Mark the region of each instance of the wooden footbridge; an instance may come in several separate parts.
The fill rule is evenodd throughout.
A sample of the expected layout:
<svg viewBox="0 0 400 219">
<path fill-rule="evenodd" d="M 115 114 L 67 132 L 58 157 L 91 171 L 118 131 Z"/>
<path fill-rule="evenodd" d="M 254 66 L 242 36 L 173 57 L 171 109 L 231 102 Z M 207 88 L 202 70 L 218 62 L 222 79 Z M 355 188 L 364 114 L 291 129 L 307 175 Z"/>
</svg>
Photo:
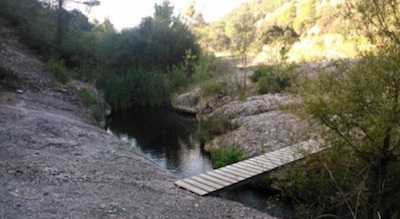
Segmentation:
<svg viewBox="0 0 400 219">
<path fill-rule="evenodd" d="M 175 185 L 202 196 L 210 195 L 236 187 L 243 185 L 264 175 L 270 171 L 303 158 L 308 155 L 313 154 L 325 149 L 323 148 L 319 148 L 317 142 L 313 141 L 307 141 L 299 144 L 277 150 L 255 157 L 230 165 L 196 176 L 176 181 Z"/>
</svg>

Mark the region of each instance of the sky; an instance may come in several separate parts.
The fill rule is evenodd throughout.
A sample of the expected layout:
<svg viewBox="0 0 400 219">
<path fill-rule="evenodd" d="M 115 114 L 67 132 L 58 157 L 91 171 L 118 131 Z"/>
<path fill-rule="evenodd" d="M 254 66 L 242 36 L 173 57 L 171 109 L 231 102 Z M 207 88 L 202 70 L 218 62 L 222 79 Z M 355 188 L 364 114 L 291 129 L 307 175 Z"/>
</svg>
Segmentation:
<svg viewBox="0 0 400 219">
<path fill-rule="evenodd" d="M 107 16 L 118 30 L 127 27 L 133 27 L 138 25 L 142 18 L 153 15 L 154 11 L 154 4 L 161 4 L 163 0 L 101 0 L 101 5 L 96 7 L 92 8 L 88 16 L 92 19 L 95 18 L 101 21 Z M 202 12 L 206 22 L 212 22 L 219 18 L 245 1 L 246 0 L 196 0 L 196 9 Z M 190 4 L 192 0 L 170 0 L 171 4 L 173 4 L 175 9 L 175 14 L 179 14 L 181 12 Z"/>
</svg>

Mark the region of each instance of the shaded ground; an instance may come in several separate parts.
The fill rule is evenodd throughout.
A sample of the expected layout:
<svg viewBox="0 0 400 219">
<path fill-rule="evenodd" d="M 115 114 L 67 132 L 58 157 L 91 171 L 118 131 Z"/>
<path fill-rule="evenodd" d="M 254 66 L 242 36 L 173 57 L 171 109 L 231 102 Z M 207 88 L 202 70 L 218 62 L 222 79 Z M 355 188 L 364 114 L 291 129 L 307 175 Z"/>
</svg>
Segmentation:
<svg viewBox="0 0 400 219">
<path fill-rule="evenodd" d="M 16 42 L 8 38 L 4 28 L 0 28 L 0 64 L 17 75 L 17 79 L 10 82 L 3 79 L 0 83 L 0 218 L 273 218 L 267 215 L 234 202 L 215 197 L 199 197 L 176 187 L 172 184 L 178 177 L 161 169 L 114 136 L 95 126 L 78 102 L 75 93 L 66 88 L 53 83 L 48 74 L 43 71 L 43 65 Z"/>
</svg>

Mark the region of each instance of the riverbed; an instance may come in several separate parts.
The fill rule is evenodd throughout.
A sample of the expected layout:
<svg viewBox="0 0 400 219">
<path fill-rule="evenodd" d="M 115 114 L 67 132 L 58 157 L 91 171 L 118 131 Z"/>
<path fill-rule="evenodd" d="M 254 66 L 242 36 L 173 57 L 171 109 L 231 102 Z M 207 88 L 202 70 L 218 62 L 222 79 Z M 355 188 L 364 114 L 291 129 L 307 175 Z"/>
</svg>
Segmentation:
<svg viewBox="0 0 400 219">
<path fill-rule="evenodd" d="M 196 137 L 197 124 L 195 118 L 188 116 L 178 114 L 168 107 L 141 106 L 137 106 L 132 109 L 113 112 L 112 116 L 109 123 L 108 131 L 119 137 L 124 141 L 130 144 L 133 149 L 141 151 L 147 158 L 161 167 L 183 178 L 194 176 L 212 170 L 212 163 L 209 154 L 202 149 L 202 146 Z M 246 206 L 254 208 L 260 211 L 265 212 L 277 217 L 283 218 L 287 217 L 290 208 L 281 202 L 278 194 L 271 192 L 267 192 L 263 190 L 259 190 L 246 186 L 245 186 L 220 194 L 221 197 L 234 201 L 239 202 Z"/>
</svg>

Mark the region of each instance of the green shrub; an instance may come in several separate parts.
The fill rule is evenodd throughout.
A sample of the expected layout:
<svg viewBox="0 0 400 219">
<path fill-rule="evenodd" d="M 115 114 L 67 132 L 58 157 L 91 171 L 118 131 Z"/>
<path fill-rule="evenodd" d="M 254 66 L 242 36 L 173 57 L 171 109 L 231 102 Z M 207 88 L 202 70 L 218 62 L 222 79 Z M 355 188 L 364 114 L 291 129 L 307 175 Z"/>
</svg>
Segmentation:
<svg viewBox="0 0 400 219">
<path fill-rule="evenodd" d="M 187 77 L 186 71 L 186 67 L 182 65 L 180 66 L 173 66 L 169 76 L 168 85 L 170 91 L 173 92 L 180 90 L 180 89 L 185 87 L 188 86 L 189 82 L 188 75 Z"/>
<path fill-rule="evenodd" d="M 230 131 L 232 131 L 239 127 L 238 126 L 237 124 L 231 122 L 229 118 L 226 116 L 221 116 L 211 119 L 204 120 L 200 120 L 198 128 L 198 135 L 202 138 L 207 142 L 211 141 L 215 136 L 224 134 Z"/>
<path fill-rule="evenodd" d="M 294 69 L 293 65 L 283 65 L 269 66 L 263 65 L 258 68 L 254 73 L 254 74 L 250 76 L 250 80 L 255 83 L 256 91 L 261 94 L 272 93 L 277 93 L 282 92 L 285 88 L 289 87 L 294 76 Z"/>
<path fill-rule="evenodd" d="M 215 95 L 220 95 L 225 96 L 229 94 L 229 87 L 226 82 L 211 80 L 209 80 L 201 84 L 201 93 L 203 97 L 209 97 Z"/>
<path fill-rule="evenodd" d="M 49 72 L 51 72 L 56 82 L 58 82 L 65 85 L 66 84 L 71 80 L 69 72 L 66 69 L 62 61 L 56 60 L 52 60 L 47 63 L 46 68 Z"/>
<path fill-rule="evenodd" d="M 169 95 L 166 89 L 165 83 L 165 77 L 161 73 L 155 72 L 149 72 L 142 68 L 137 68 L 119 75 L 107 75 L 101 78 L 98 82 L 98 86 L 104 91 L 106 100 L 113 105 L 114 108 L 125 109 L 130 107 L 134 104 L 147 105 L 163 105 L 169 101 Z"/>
<path fill-rule="evenodd" d="M 83 106 L 87 107 L 91 109 L 94 109 L 99 107 L 99 104 L 97 100 L 96 94 L 90 91 L 89 89 L 85 88 L 78 92 L 78 96 Z"/>
<path fill-rule="evenodd" d="M 244 149 L 236 147 L 235 145 L 230 145 L 226 148 L 216 148 L 211 150 L 211 158 L 213 163 L 213 167 L 215 168 L 219 168 L 234 163 L 241 161 L 245 159 L 245 153 Z"/>
<path fill-rule="evenodd" d="M 226 70 L 226 65 L 224 65 L 223 61 L 220 59 L 211 54 L 203 53 L 199 56 L 198 64 L 195 67 L 195 71 L 192 77 L 194 83 L 202 83 L 211 79 L 219 75 L 223 75 Z"/>
</svg>

